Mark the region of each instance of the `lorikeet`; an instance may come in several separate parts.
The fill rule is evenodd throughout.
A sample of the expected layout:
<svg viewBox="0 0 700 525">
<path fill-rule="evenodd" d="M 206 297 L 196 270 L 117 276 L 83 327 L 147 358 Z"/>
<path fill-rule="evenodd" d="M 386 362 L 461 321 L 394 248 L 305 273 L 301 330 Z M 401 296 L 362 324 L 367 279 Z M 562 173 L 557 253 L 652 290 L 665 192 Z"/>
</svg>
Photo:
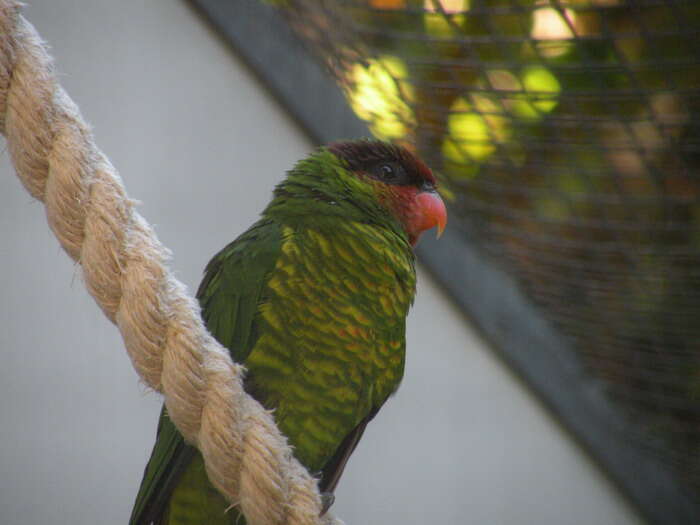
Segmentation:
<svg viewBox="0 0 700 525">
<path fill-rule="evenodd" d="M 436 192 L 436 180 L 427 166 L 406 148 L 377 141 L 363 140 L 331 144 L 298 163 L 275 189 L 273 198 L 258 222 L 220 252 L 209 262 L 197 294 L 207 327 L 237 362 L 246 363 L 246 390 L 273 412 L 276 422 L 293 447 L 296 458 L 319 479 L 319 488 L 329 501 L 339 479 L 366 426 L 398 386 L 403 375 L 405 350 L 405 319 L 415 293 L 414 245 L 422 231 L 437 226 L 441 232 L 446 222 L 445 206 Z M 163 410 L 159 423 L 157 440 L 145 472 L 130 524 L 240 524 L 244 522 L 207 480 L 200 452 L 185 442 Z"/>
</svg>

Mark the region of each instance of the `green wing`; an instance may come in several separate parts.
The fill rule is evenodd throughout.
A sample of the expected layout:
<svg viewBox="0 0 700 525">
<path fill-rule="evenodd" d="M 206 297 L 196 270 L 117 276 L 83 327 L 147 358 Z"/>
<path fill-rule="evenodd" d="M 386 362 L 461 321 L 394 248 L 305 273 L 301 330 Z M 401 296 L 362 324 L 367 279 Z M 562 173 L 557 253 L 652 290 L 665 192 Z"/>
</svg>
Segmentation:
<svg viewBox="0 0 700 525">
<path fill-rule="evenodd" d="M 220 343 L 228 348 L 234 361 L 244 362 L 257 340 L 255 317 L 259 304 L 264 301 L 265 285 L 280 253 L 281 231 L 277 224 L 268 220 L 261 220 L 216 255 L 207 266 L 204 278 L 197 293 L 202 310 L 202 316 L 209 330 Z M 199 452 L 185 442 L 163 409 L 159 422 L 156 442 L 144 475 L 130 521 L 130 525 L 143 525 L 165 523 L 181 524 L 218 523 L 230 523 L 235 521 L 237 512 L 223 513 L 229 504 L 208 483 Z M 168 504 L 175 488 L 177 499 L 172 507 L 172 515 L 168 516 Z"/>
<path fill-rule="evenodd" d="M 240 237 L 231 243 L 214 257 L 206 267 L 205 276 L 196 294 L 202 309 L 202 316 L 209 330 L 221 344 L 228 348 L 234 361 L 244 362 L 255 344 L 257 336 L 254 320 L 259 304 L 264 300 L 263 293 L 270 273 L 273 269 L 281 250 L 281 229 L 278 224 L 270 221 L 259 221 Z"/>
</svg>

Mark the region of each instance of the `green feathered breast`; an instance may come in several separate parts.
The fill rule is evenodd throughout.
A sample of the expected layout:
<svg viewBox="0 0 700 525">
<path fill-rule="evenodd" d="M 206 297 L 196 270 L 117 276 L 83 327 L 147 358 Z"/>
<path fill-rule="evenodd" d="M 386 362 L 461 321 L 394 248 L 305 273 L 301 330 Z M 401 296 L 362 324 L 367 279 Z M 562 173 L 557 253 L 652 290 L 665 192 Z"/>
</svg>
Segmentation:
<svg viewBox="0 0 700 525">
<path fill-rule="evenodd" d="M 358 188 L 356 180 L 329 153 L 323 152 L 313 171 L 302 162 L 278 188 L 262 219 L 213 258 L 198 292 L 203 317 L 211 333 L 230 350 L 233 359 L 247 366 L 246 389 L 274 413 L 277 424 L 294 448 L 295 455 L 310 472 L 320 477 L 320 490 L 331 493 L 367 423 L 398 386 L 403 374 L 405 350 L 405 318 L 415 292 L 414 255 L 405 235 L 377 204 L 357 197 L 358 192 L 372 195 L 367 188 Z M 235 509 L 225 512 L 229 505 L 207 481 L 200 453 L 187 446 L 164 412 L 159 423 L 158 436 L 131 519 L 132 524 L 164 523 L 181 525 L 194 524 L 243 523 Z"/>
</svg>

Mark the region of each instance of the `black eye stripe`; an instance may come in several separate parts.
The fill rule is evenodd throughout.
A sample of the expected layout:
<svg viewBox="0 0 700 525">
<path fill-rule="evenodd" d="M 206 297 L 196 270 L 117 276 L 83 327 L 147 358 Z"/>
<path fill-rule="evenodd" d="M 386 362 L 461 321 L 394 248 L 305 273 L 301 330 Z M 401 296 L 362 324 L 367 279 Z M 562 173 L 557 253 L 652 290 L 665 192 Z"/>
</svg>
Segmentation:
<svg viewBox="0 0 700 525">
<path fill-rule="evenodd" d="M 425 165 L 409 151 L 399 146 L 370 140 L 350 141 L 334 143 L 328 146 L 329 151 L 344 161 L 350 171 L 364 174 L 382 183 L 397 186 L 414 186 L 425 191 L 426 181 L 433 186 L 432 176 Z M 379 171 L 381 165 L 390 165 L 398 168 L 399 177 L 393 178 L 383 174 Z"/>
<path fill-rule="evenodd" d="M 383 161 L 372 165 L 367 169 L 367 173 L 374 178 L 384 183 L 396 185 L 409 185 L 414 182 L 407 172 L 405 168 L 401 163 L 393 161 Z"/>
</svg>

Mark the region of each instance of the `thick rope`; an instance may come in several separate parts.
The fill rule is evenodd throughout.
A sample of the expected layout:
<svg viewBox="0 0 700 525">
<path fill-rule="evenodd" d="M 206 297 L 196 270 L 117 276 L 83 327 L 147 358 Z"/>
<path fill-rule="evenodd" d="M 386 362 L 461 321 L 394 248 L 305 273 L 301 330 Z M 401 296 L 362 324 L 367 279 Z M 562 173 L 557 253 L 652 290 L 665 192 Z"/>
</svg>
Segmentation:
<svg viewBox="0 0 700 525">
<path fill-rule="evenodd" d="M 243 367 L 231 361 L 229 353 L 208 334 L 201 320 L 198 306 L 165 265 L 169 255 L 145 220 L 135 211 L 115 170 L 95 144 L 90 131 L 73 102 L 55 80 L 50 57 L 33 26 L 19 14 L 19 3 L 12 0 L 0 0 L 0 131 L 6 136 L 8 148 L 18 176 L 32 196 L 44 202 L 49 225 L 67 253 L 82 266 L 85 284 L 107 317 L 118 326 L 136 371 L 146 384 L 163 395 L 171 418 L 186 440 L 201 450 L 210 480 L 233 505 L 239 505 L 250 525 L 333 523 L 333 517 L 319 518 L 321 505 L 316 483 L 294 457 L 283 435 L 279 432 L 270 413 L 244 392 L 242 385 Z"/>
</svg>

